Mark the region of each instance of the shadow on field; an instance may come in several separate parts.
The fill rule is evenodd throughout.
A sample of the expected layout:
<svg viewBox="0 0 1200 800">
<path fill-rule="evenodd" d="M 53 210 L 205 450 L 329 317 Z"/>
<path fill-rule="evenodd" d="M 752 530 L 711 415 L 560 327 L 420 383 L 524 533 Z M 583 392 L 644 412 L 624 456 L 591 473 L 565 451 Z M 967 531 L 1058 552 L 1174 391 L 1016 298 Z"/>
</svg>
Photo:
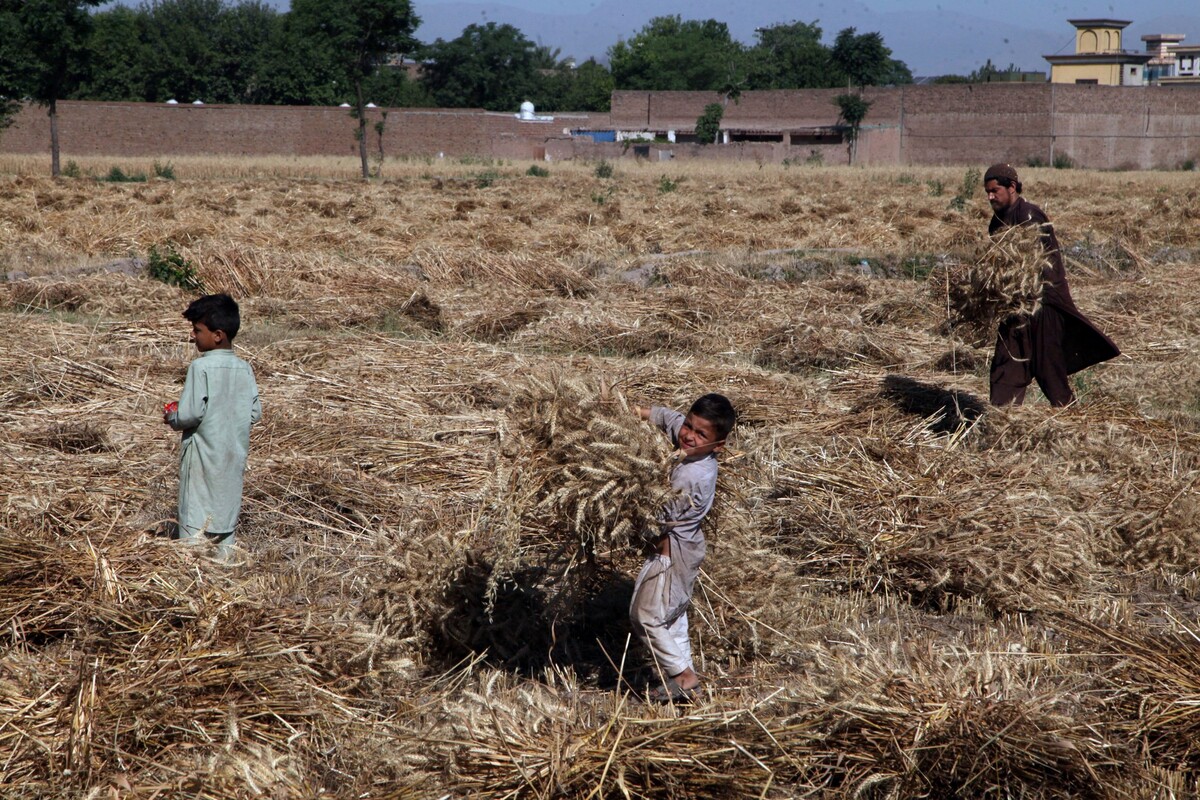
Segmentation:
<svg viewBox="0 0 1200 800">
<path fill-rule="evenodd" d="M 948 434 L 973 425 L 983 416 L 987 408 L 986 402 L 966 391 L 945 388 L 897 375 L 889 375 L 883 378 L 879 397 L 891 402 L 902 411 L 929 419 L 929 428 L 934 432 Z"/>
<path fill-rule="evenodd" d="M 487 592 L 492 565 L 483 559 L 471 558 L 457 579 L 447 588 L 445 609 L 433 626 L 434 653 L 448 667 L 474 655 L 484 654 L 483 662 L 537 678 L 551 665 L 572 669 L 582 682 L 606 689 L 618 685 L 619 669 L 630 630 L 628 611 L 634 582 L 616 570 L 602 565 L 581 565 L 556 585 L 546 585 L 547 571 L 544 567 L 523 567 L 497 586 L 494 604 L 489 614 Z"/>
</svg>

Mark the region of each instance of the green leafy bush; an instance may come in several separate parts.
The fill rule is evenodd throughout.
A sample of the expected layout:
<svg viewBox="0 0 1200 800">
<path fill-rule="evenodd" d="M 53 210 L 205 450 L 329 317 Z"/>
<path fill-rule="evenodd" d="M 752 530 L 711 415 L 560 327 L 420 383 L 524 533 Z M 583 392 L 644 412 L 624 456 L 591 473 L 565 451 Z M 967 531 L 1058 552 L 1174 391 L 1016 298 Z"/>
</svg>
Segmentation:
<svg viewBox="0 0 1200 800">
<path fill-rule="evenodd" d="M 596 166 L 594 172 L 596 178 L 607 179 L 612 177 L 614 173 L 614 169 L 612 164 L 602 159 Z"/>
<path fill-rule="evenodd" d="M 976 168 L 969 168 L 964 175 L 963 179 L 958 192 L 951 200 L 949 204 L 949 208 L 959 211 L 965 210 L 967 204 L 979 188 L 982 178 L 980 171 Z"/>
<path fill-rule="evenodd" d="M 527 176 L 537 177 L 541 178 L 548 177 L 550 174 L 549 170 L 536 164 L 530 166 L 526 173 Z"/>
<path fill-rule="evenodd" d="M 177 251 L 173 245 L 169 243 L 165 246 L 165 251 L 160 252 L 156 245 L 151 245 L 148 252 L 146 271 L 148 276 L 164 283 L 182 288 L 203 291 L 203 283 L 196 271 L 194 264 Z"/>
<path fill-rule="evenodd" d="M 1062 153 L 1054 155 L 1052 166 L 1056 169 L 1069 169 L 1075 166 L 1073 159 L 1067 154 Z"/>
<path fill-rule="evenodd" d="M 154 177 L 166 180 L 176 180 L 176 175 L 173 166 L 169 161 L 163 164 L 156 160 L 153 165 Z"/>
<path fill-rule="evenodd" d="M 127 173 L 118 166 L 113 166 L 103 180 L 116 183 L 137 182 L 146 182 L 147 180 L 145 173 L 135 172 Z"/>
<path fill-rule="evenodd" d="M 660 179 L 658 185 L 658 189 L 659 193 L 667 193 L 674 192 L 678 187 L 680 181 L 672 179 L 664 174 Z"/>
<path fill-rule="evenodd" d="M 65 165 L 60 171 L 60 176 L 68 178 L 78 178 L 82 176 L 82 171 L 76 162 L 72 160 L 68 160 Z"/>
<path fill-rule="evenodd" d="M 490 187 L 501 177 L 499 172 L 495 170 L 486 170 L 475 175 L 475 183 L 478 188 L 486 188 Z"/>
</svg>

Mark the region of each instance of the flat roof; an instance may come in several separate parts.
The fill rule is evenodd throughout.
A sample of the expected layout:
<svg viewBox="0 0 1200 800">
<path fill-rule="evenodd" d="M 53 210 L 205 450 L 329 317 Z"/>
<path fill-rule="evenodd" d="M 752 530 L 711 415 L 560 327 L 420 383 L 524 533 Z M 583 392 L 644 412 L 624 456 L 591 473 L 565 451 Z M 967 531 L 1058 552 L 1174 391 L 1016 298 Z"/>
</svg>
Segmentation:
<svg viewBox="0 0 1200 800">
<path fill-rule="evenodd" d="M 1092 19 L 1072 19 L 1067 21 L 1077 28 L 1084 27 L 1113 27 L 1124 28 L 1132 23 L 1128 20 L 1121 20 L 1105 18 L 1096 18 Z"/>
<path fill-rule="evenodd" d="M 1154 58 L 1154 54 L 1123 51 L 1119 52 L 1052 55 L 1046 55 L 1042 57 L 1052 64 L 1067 64 L 1072 63 L 1087 64 L 1140 63 L 1144 64 Z"/>
</svg>

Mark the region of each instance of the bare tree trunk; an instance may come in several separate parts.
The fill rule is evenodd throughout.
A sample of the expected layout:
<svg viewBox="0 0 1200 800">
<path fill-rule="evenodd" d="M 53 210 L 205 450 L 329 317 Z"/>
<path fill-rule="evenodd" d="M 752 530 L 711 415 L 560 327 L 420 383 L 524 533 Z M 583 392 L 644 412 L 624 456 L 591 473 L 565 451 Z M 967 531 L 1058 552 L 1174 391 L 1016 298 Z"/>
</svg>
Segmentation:
<svg viewBox="0 0 1200 800">
<path fill-rule="evenodd" d="M 363 180 L 369 180 L 369 170 L 367 150 L 367 130 L 366 111 L 363 99 L 362 84 L 361 78 L 356 78 L 355 83 L 356 98 L 359 126 L 358 137 Z"/>
<path fill-rule="evenodd" d="M 48 114 L 50 122 L 52 167 L 52 176 L 57 178 L 60 174 L 60 152 L 57 119 L 56 101 L 52 99 L 49 104 L 49 109 Z"/>
</svg>

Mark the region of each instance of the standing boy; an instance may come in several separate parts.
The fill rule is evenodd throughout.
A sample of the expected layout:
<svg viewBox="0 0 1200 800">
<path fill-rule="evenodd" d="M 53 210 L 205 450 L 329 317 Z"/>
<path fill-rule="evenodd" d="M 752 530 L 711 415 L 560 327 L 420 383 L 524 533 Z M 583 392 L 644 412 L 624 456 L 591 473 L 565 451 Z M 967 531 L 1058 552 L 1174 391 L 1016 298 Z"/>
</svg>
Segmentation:
<svg viewBox="0 0 1200 800">
<path fill-rule="evenodd" d="M 636 413 L 665 432 L 683 456 L 671 471 L 670 482 L 676 496 L 664 506 L 659 518 L 660 532 L 655 542 L 655 551 L 647 560 L 635 583 L 630 610 L 633 631 L 649 647 L 664 682 L 649 693 L 652 701 L 687 700 L 694 696 L 701 682 L 694 669 L 688 633 L 687 607 L 707 548 L 700 524 L 713 505 L 718 473 L 717 457 L 735 423 L 735 411 L 729 400 L 720 394 L 706 394 L 694 402 L 686 416 L 664 407 L 635 408 Z"/>
<path fill-rule="evenodd" d="M 192 324 L 191 337 L 201 355 L 190 364 L 177 410 L 164 413 L 164 421 L 175 430 L 183 431 L 178 502 L 179 538 L 197 544 L 206 537 L 217 544 L 216 560 L 227 564 L 233 555 L 234 533 L 242 501 L 243 476 L 248 456 L 250 426 L 261 418 L 261 407 L 252 367 L 233 353 L 232 342 L 241 325 L 238 304 L 227 294 L 206 295 L 189 304 L 182 316 Z"/>
<path fill-rule="evenodd" d="M 1035 380 L 1053 406 L 1066 406 L 1075 399 L 1067 376 L 1095 364 L 1116 357 L 1121 351 L 1075 305 L 1071 295 L 1063 260 L 1053 228 L 1043 210 L 1021 197 L 1022 185 L 1014 168 L 1006 164 L 995 164 L 984 175 L 984 189 L 994 213 L 989 225 L 989 234 L 994 236 L 1008 227 L 1029 225 L 1037 226 L 1049 263 L 1043 270 L 1044 289 L 1041 307 L 1027 323 L 1005 321 L 999 328 L 990 374 L 990 398 L 993 405 L 1022 404 L 1028 384 Z"/>
</svg>

